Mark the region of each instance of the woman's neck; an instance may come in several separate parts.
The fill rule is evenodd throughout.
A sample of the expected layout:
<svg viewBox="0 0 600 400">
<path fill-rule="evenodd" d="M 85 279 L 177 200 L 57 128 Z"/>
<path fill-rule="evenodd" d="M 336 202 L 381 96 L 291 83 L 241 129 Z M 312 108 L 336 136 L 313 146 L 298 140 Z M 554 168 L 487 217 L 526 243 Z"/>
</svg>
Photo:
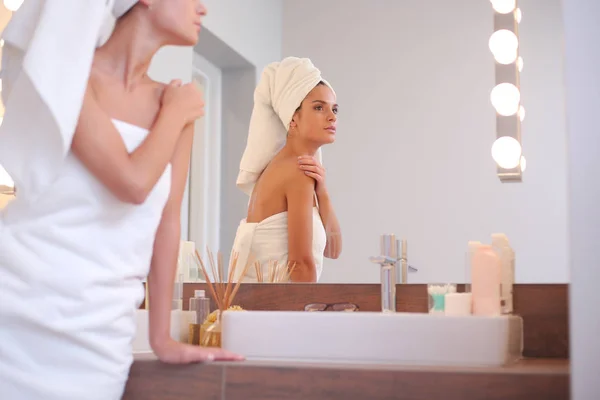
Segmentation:
<svg viewBox="0 0 600 400">
<path fill-rule="evenodd" d="M 147 72 L 153 57 L 163 44 L 152 28 L 149 21 L 136 12 L 132 12 L 116 23 L 115 29 L 106 43 L 97 51 L 101 69 L 122 81 L 126 90 L 131 90 L 137 85 L 145 81 L 147 77 Z"/>
<path fill-rule="evenodd" d="M 301 140 L 292 136 L 288 136 L 288 139 L 282 151 L 283 151 L 287 154 L 292 155 L 298 157 L 298 156 L 307 155 L 314 156 L 320 147 L 320 145 L 316 143 L 305 141 L 307 140 Z"/>
</svg>

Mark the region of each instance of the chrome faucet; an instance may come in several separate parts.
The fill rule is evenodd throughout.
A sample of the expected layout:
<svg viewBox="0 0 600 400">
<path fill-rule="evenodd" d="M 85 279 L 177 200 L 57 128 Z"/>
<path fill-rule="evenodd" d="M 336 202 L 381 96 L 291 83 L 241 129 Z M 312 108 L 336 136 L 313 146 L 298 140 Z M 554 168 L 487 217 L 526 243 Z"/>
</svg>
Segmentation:
<svg viewBox="0 0 600 400">
<path fill-rule="evenodd" d="M 381 256 L 370 257 L 371 262 L 379 264 L 381 268 L 381 290 L 382 312 L 396 312 L 396 299 L 397 269 L 400 268 L 400 284 L 406 284 L 408 272 L 416 272 L 417 269 L 409 265 L 407 259 L 407 240 L 398 240 L 394 234 L 383 234 L 380 239 Z"/>
<path fill-rule="evenodd" d="M 407 255 L 407 242 L 405 238 L 398 242 L 398 246 L 401 247 L 400 256 L 398 260 L 400 263 L 400 271 L 401 279 L 399 283 L 404 284 L 408 283 L 408 272 L 417 272 L 418 269 L 408 264 Z"/>
</svg>

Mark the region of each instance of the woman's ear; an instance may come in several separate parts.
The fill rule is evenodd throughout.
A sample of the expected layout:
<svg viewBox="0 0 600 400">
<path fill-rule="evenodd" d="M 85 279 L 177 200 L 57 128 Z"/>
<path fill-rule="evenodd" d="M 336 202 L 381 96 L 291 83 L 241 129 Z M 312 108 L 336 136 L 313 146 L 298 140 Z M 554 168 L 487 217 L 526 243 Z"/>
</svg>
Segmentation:
<svg viewBox="0 0 600 400">
<path fill-rule="evenodd" d="M 151 9 L 153 5 L 154 1 L 155 0 L 139 0 L 138 3 L 140 3 L 144 5 L 149 9 Z"/>
</svg>

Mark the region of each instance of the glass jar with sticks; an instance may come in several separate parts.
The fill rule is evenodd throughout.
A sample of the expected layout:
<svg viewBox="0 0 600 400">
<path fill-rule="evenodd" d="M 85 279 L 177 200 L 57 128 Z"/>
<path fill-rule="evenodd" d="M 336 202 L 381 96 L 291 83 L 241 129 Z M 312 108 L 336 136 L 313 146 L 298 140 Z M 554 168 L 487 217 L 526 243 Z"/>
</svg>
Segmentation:
<svg viewBox="0 0 600 400">
<path fill-rule="evenodd" d="M 234 276 L 236 276 L 236 272 L 238 257 L 237 253 L 233 253 L 229 265 L 227 276 L 227 280 L 225 282 L 225 271 L 222 254 L 218 252 L 216 263 L 212 251 L 207 249 L 208 257 L 214 283 L 212 282 L 201 256 L 196 249 L 195 254 L 195 259 L 204 274 L 209 292 L 218 308 L 210 314 L 205 321 L 198 321 L 200 328 L 200 345 L 208 347 L 221 347 L 221 336 L 222 324 L 221 319 L 222 313 L 226 310 L 243 310 L 238 306 L 233 306 L 233 301 L 239 289 L 242 279 L 234 284 Z M 243 277 L 248 269 L 248 265 L 246 265 L 241 275 Z"/>
<path fill-rule="evenodd" d="M 251 264 L 254 268 L 257 282 L 282 283 L 290 281 L 290 276 L 294 269 L 295 264 L 290 267 L 289 262 L 284 265 L 276 261 L 267 262 L 267 271 L 264 271 L 263 265 L 259 261 L 249 262 L 243 266 L 238 266 L 238 254 L 234 251 L 230 260 L 226 282 L 225 278 L 225 271 L 222 254 L 218 252 L 216 263 L 212 252 L 207 248 L 209 263 L 212 274 L 213 282 L 208 273 L 202 258 L 196 249 L 195 254 L 195 259 L 205 277 L 209 292 L 218 309 L 209 314 L 205 321 L 198 321 L 200 325 L 199 340 L 199 345 L 210 347 L 221 347 L 221 335 L 222 327 L 221 316 L 224 311 L 244 311 L 241 307 L 233 304 L 234 299 L 244 278 L 249 270 Z M 239 269 L 243 269 L 240 275 L 235 272 Z M 238 282 L 233 281 L 238 277 Z"/>
</svg>

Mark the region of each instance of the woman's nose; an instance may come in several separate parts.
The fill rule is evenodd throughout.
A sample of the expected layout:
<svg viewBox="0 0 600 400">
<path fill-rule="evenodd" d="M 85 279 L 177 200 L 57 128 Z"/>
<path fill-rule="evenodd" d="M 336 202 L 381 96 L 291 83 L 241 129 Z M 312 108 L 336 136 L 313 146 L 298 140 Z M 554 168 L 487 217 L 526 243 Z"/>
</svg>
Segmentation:
<svg viewBox="0 0 600 400">
<path fill-rule="evenodd" d="M 196 12 L 200 15 L 202 16 L 206 16 L 207 14 L 207 9 L 204 4 L 201 0 L 197 0 Z"/>
</svg>

